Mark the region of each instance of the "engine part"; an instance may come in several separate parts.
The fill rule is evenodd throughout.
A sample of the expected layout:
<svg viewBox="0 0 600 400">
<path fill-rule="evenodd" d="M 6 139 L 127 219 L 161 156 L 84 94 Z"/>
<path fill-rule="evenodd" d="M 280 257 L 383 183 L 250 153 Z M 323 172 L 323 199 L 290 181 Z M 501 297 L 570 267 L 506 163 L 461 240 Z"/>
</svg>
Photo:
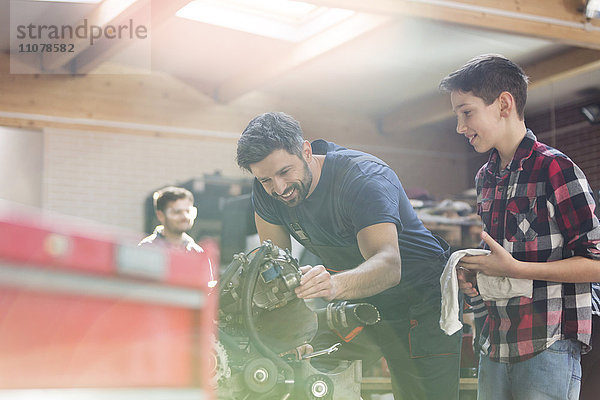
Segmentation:
<svg viewBox="0 0 600 400">
<path fill-rule="evenodd" d="M 323 374 L 310 375 L 306 380 L 305 387 L 306 397 L 311 400 L 328 400 L 333 398 L 334 385 L 330 378 Z"/>
<path fill-rule="evenodd" d="M 364 326 L 373 325 L 380 321 L 380 314 L 376 307 L 368 303 L 358 303 L 352 304 L 345 301 L 330 302 L 326 308 L 317 311 L 317 315 L 319 320 L 318 324 L 328 326 L 330 330 L 336 332 L 344 341 L 349 342 L 361 331 Z"/>
<path fill-rule="evenodd" d="M 362 379 L 362 361 L 341 361 L 336 368 L 328 371 L 324 371 L 315 367 L 308 359 L 296 364 L 295 372 L 297 377 L 297 390 L 294 394 L 294 399 L 323 400 L 358 400 L 362 397 L 360 391 L 361 387 L 360 383 Z"/>
<path fill-rule="evenodd" d="M 270 359 L 264 358 L 257 358 L 259 359 L 254 359 L 246 364 L 244 368 L 244 382 L 250 391 L 257 393 L 266 393 L 272 390 L 276 385 L 278 378 L 278 370 L 274 363 Z"/>
<path fill-rule="evenodd" d="M 285 356 L 285 353 L 309 342 L 315 337 L 321 318 L 317 315 L 325 315 L 322 326 L 327 329 L 327 309 L 314 311 L 295 295 L 294 288 L 299 285 L 301 276 L 298 263 L 287 250 L 283 251 L 267 240 L 257 250 L 248 254 L 238 253 L 224 272 L 219 283 L 219 337 L 215 350 L 215 363 L 214 374 L 219 399 L 234 400 L 254 399 L 259 400 L 292 398 L 298 400 L 316 399 L 337 400 L 349 400 L 360 399 L 360 361 L 343 361 L 333 370 L 321 370 L 311 365 L 311 360 L 318 359 L 321 353 L 316 353 L 309 358 L 299 360 Z M 330 310 L 331 320 L 341 321 L 342 326 L 349 321 L 353 324 L 363 322 L 374 323 L 379 315 L 374 307 L 375 313 L 368 307 L 336 303 Z M 340 387 L 334 393 L 334 385 Z"/>
<path fill-rule="evenodd" d="M 211 355 L 211 373 L 213 382 L 212 383 L 215 387 L 220 382 L 222 382 L 231 377 L 231 370 L 229 366 L 228 358 L 227 353 L 224 346 L 218 341 L 214 339 L 214 351 Z"/>
<path fill-rule="evenodd" d="M 289 303 L 284 307 L 275 309 L 270 312 L 262 312 L 256 316 L 256 324 L 259 335 L 264 342 L 269 344 L 270 348 L 277 353 L 283 352 L 301 345 L 308 342 L 317 334 L 318 322 L 316 314 L 308 308 L 302 299 L 295 299 Z"/>
<path fill-rule="evenodd" d="M 271 244 L 267 248 L 266 254 L 262 255 L 263 259 L 259 261 L 259 273 L 260 279 L 256 280 L 256 285 L 254 289 L 253 302 L 255 306 L 270 311 L 285 306 L 288 302 L 296 298 L 293 289 L 299 285 L 301 276 L 297 262 L 288 251 L 284 251 Z"/>
</svg>

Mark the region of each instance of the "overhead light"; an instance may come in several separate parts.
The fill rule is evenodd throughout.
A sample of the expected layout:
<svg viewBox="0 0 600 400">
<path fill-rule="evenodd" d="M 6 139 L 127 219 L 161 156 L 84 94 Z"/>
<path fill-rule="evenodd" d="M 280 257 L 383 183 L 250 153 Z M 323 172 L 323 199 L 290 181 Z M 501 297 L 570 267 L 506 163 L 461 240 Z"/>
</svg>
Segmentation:
<svg viewBox="0 0 600 400">
<path fill-rule="evenodd" d="M 193 0 L 177 12 L 176 16 L 201 22 L 273 38 L 294 42 L 300 42 L 352 16 L 356 12 L 349 10 L 316 6 L 306 2 L 290 0 Z"/>
<path fill-rule="evenodd" d="M 600 104 L 589 104 L 591 105 L 584 106 L 580 109 L 582 113 L 590 123 L 595 124 L 596 124 L 600 123 Z"/>
<path fill-rule="evenodd" d="M 600 18 L 600 0 L 588 0 L 585 9 L 585 14 L 587 18 L 596 19 Z"/>
</svg>

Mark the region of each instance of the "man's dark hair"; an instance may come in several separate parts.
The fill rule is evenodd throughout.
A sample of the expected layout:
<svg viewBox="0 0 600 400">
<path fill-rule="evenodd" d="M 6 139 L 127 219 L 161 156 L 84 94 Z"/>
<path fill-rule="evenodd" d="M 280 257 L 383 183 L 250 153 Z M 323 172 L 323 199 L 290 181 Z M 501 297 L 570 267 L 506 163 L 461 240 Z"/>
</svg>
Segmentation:
<svg viewBox="0 0 600 400">
<path fill-rule="evenodd" d="M 184 188 L 176 187 L 172 186 L 168 186 L 157 191 L 153 194 L 153 198 L 154 206 L 155 210 L 165 212 L 166 207 L 168 203 L 174 201 L 187 198 L 191 200 L 192 204 L 194 203 L 194 198 L 192 193 L 188 190 Z"/>
<path fill-rule="evenodd" d="M 292 117 L 282 112 L 269 112 L 258 116 L 251 120 L 243 132 L 237 144 L 237 155 L 236 159 L 238 166 L 250 172 L 250 165 L 261 161 L 274 151 L 280 149 L 284 149 L 290 154 L 301 157 L 304 139 L 300 124 Z"/>
<path fill-rule="evenodd" d="M 504 91 L 511 93 L 515 100 L 516 106 L 516 110 L 520 119 L 524 119 L 524 110 L 527 97 L 527 90 L 528 78 L 522 69 L 517 65 L 503 56 L 494 54 L 484 54 L 476 57 L 467 62 L 463 67 L 445 77 L 440 83 L 439 87 L 441 91 L 448 92 L 458 91 L 467 92 L 471 92 L 476 96 L 481 98 L 487 106 L 492 104 L 498 97 Z"/>
</svg>

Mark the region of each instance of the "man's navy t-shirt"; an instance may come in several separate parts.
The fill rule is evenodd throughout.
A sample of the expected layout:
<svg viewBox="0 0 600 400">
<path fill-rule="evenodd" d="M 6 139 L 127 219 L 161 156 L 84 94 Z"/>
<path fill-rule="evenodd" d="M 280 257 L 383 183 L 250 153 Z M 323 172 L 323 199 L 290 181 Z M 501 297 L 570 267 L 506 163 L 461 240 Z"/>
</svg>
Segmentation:
<svg viewBox="0 0 600 400">
<path fill-rule="evenodd" d="M 401 285 L 416 285 L 429 283 L 439 280 L 440 273 L 439 264 L 435 262 L 443 251 L 439 243 L 419 220 L 407 197 L 397 176 L 385 163 L 365 159 L 365 153 L 344 148 L 333 143 L 321 140 L 317 140 L 312 143 L 313 154 L 326 155 L 318 183 L 313 192 L 303 201 L 294 210 L 302 227 L 312 242 L 321 246 L 346 247 L 358 247 L 357 234 L 362 228 L 381 223 L 393 223 L 397 226 L 399 247 L 402 261 L 402 276 Z M 278 225 L 283 225 L 290 234 L 294 234 L 288 226 L 291 221 L 289 207 L 267 194 L 261 184 L 255 178 L 253 190 L 253 202 L 256 213 L 267 222 Z M 356 266 L 324 265 L 335 270 L 349 269 Z M 353 161 L 357 156 L 362 158 Z"/>
</svg>

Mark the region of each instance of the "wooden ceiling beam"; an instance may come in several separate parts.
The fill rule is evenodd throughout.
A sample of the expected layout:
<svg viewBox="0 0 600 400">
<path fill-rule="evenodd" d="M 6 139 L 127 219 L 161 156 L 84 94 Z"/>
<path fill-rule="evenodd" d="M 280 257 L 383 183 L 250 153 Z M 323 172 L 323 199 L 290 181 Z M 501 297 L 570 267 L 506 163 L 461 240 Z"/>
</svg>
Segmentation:
<svg viewBox="0 0 600 400">
<path fill-rule="evenodd" d="M 532 64 L 522 66 L 530 79 L 530 90 L 580 74 L 591 70 L 600 69 L 600 51 L 582 48 L 574 48 Z M 412 131 L 416 128 L 445 120 L 453 117 L 449 96 L 443 93 L 434 93 L 402 105 L 398 110 L 382 118 L 380 125 L 382 134 L 395 134 Z"/>
<path fill-rule="evenodd" d="M 364 34 L 382 26 L 391 20 L 389 17 L 359 13 L 323 32 L 294 46 L 287 53 L 275 55 L 272 59 L 263 61 L 253 69 L 229 80 L 216 89 L 215 94 L 216 99 L 223 102 L 228 102 L 244 94 L 260 87 L 266 82 L 283 74 Z"/>
<path fill-rule="evenodd" d="M 594 20 L 588 21 L 583 14 L 583 0 L 513 0 L 509 1 L 483 0 L 374 0 L 367 1 L 359 0 L 305 0 L 316 5 L 349 9 L 362 12 L 393 16 L 408 16 L 424 18 L 462 25 L 545 39 L 574 46 L 600 49 L 600 22 Z"/>
<path fill-rule="evenodd" d="M 533 89 L 546 85 L 552 82 L 560 81 L 569 77 L 578 75 L 588 71 L 600 69 L 600 50 L 587 49 L 583 48 L 575 48 L 536 63 L 524 67 L 524 68 L 530 79 L 529 89 Z"/>
</svg>

